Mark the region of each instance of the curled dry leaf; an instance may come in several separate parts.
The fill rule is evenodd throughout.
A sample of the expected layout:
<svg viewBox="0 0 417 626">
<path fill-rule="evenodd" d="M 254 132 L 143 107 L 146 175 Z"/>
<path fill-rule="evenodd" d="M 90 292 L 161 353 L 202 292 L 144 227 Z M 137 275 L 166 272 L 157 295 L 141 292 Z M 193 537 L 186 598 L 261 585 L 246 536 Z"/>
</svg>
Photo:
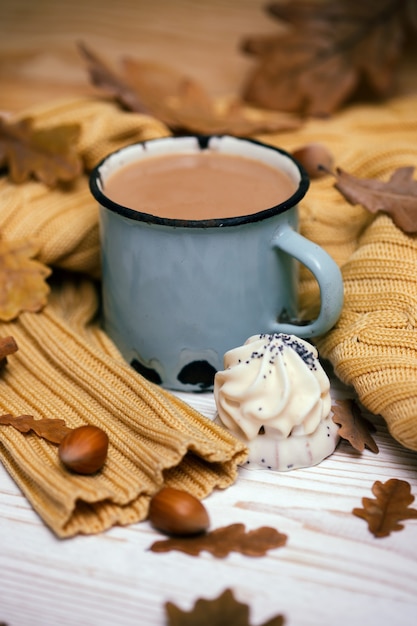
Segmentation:
<svg viewBox="0 0 417 626">
<path fill-rule="evenodd" d="M 178 537 L 156 542 L 150 547 L 153 552 L 168 552 L 174 550 L 184 552 L 192 556 L 198 556 L 202 551 L 206 551 L 218 558 L 224 558 L 231 552 L 238 552 L 247 556 L 264 556 L 270 550 L 284 546 L 287 540 L 287 536 L 270 527 L 263 527 L 246 532 L 244 524 L 238 523 L 216 529 L 203 535 L 188 537 Z"/>
<path fill-rule="evenodd" d="M 335 186 L 349 202 L 361 204 L 366 209 L 372 213 L 383 212 L 389 214 L 397 227 L 407 233 L 417 233 L 417 181 L 413 179 L 414 167 L 409 167 L 402 167 L 395 170 L 387 182 L 380 181 L 376 179 L 362 179 L 348 173 L 339 168 L 336 171 L 336 182 Z"/>
<path fill-rule="evenodd" d="M 49 187 L 56 186 L 58 182 L 65 182 L 72 181 L 82 173 L 82 163 L 76 148 L 81 129 L 78 124 L 70 124 L 47 128 L 34 128 L 32 118 L 27 118 L 14 122 L 8 122 L 0 117 L 0 167 L 6 167 L 13 182 L 18 184 L 26 181 L 32 176 Z"/>
<path fill-rule="evenodd" d="M 358 405 L 352 400 L 336 400 L 332 407 L 333 414 L 332 418 L 333 422 L 340 426 L 339 433 L 340 437 L 346 440 L 357 450 L 362 452 L 365 447 L 375 453 L 380 452 L 378 447 L 369 430 L 374 429 L 372 424 L 362 416 Z"/>
<path fill-rule="evenodd" d="M 168 626 L 250 626 L 249 619 L 249 609 L 248 605 L 238 602 L 234 597 L 232 589 L 227 589 L 217 598 L 212 600 L 202 599 L 201 598 L 196 601 L 191 611 L 183 611 L 170 601 L 165 604 L 166 612 L 168 619 Z M 284 626 L 284 616 L 277 616 L 272 618 L 260 626 Z"/>
<path fill-rule="evenodd" d="M 376 498 L 362 498 L 363 508 L 355 508 L 352 512 L 355 516 L 359 517 L 367 521 L 370 532 L 376 537 L 383 537 L 388 536 L 391 532 L 402 530 L 404 526 L 398 522 L 408 519 L 417 519 L 417 509 L 408 507 L 415 499 L 411 492 L 410 484 L 406 481 L 397 479 L 390 479 L 384 483 L 376 480 L 372 488 L 372 491 Z"/>
<path fill-rule="evenodd" d="M 23 415 L 15 417 L 9 414 L 0 416 L 0 424 L 13 426 L 17 430 L 23 433 L 27 433 L 32 431 L 38 436 L 52 443 L 58 444 L 73 430 L 67 427 L 64 420 L 60 419 L 53 419 L 45 418 L 36 420 L 32 415 Z"/>
<path fill-rule="evenodd" d="M 151 115 L 163 122 L 173 131 L 186 131 L 199 134 L 227 134 L 242 136 L 263 132 L 291 130 L 300 126 L 300 120 L 294 116 L 283 113 L 274 113 L 270 111 L 263 111 L 250 107 L 235 99 L 231 102 L 213 99 L 199 82 L 165 65 L 126 57 L 122 59 L 120 73 L 114 71 L 85 44 L 80 44 L 79 48 L 87 64 L 91 82 L 105 93 L 113 97 L 127 110 Z"/>
<path fill-rule="evenodd" d="M 12 336 L 8 336 L 0 339 L 0 369 L 7 364 L 7 356 L 8 356 L 16 352 L 19 349 L 15 340 Z"/>
<path fill-rule="evenodd" d="M 393 87 L 396 75 L 396 69 L 403 54 L 405 41 L 410 32 L 417 30 L 415 0 L 368 0 L 364 2 L 353 2 L 349 0 L 289 0 L 267 4 L 266 11 L 281 22 L 280 32 L 272 36 L 248 36 L 242 43 L 243 50 L 257 58 L 258 64 L 248 80 L 244 93 L 246 99 L 260 106 L 276 110 L 301 112 L 313 115 L 326 115 L 332 113 L 357 91 L 362 82 L 379 96 L 385 97 Z"/>
<path fill-rule="evenodd" d="M 48 267 L 33 259 L 38 250 L 33 242 L 26 240 L 7 242 L 0 239 L 0 321 L 10 321 L 16 318 L 22 311 L 37 312 L 45 306 L 50 289 L 45 279 L 50 275 L 51 271 Z"/>
</svg>

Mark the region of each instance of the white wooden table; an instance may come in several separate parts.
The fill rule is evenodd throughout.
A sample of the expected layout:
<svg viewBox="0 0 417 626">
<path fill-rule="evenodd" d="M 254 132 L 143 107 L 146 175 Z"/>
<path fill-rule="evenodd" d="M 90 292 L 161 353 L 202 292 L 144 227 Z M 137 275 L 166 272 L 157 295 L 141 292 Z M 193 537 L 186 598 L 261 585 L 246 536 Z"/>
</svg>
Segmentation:
<svg viewBox="0 0 417 626">
<path fill-rule="evenodd" d="M 375 438 L 381 452 L 357 454 L 343 441 L 334 455 L 316 467 L 282 474 L 241 469 L 237 483 L 225 491 L 212 494 L 205 502 L 214 528 L 242 521 L 249 529 L 269 525 L 288 535 L 288 544 L 261 558 L 250 558 L 234 553 L 221 561 L 204 552 L 198 559 L 178 552 L 157 555 L 148 549 L 161 536 L 146 522 L 123 528 L 116 527 L 101 535 L 58 540 L 42 522 L 0 465 L 0 621 L 10 626 L 162 626 L 166 623 L 164 604 L 169 600 L 188 611 L 199 597 L 216 598 L 227 588 L 251 607 L 251 625 L 258 626 L 277 614 L 285 615 L 285 626 L 415 626 L 417 622 L 417 520 L 408 520 L 403 530 L 382 539 L 374 539 L 364 521 L 352 515 L 352 508 L 361 506 L 362 497 L 372 497 L 371 488 L 375 480 L 407 479 L 417 497 L 417 455 L 395 444 L 380 420 Z M 202 81 L 213 95 L 237 92 L 253 62 L 239 51 L 239 41 L 248 34 L 277 32 L 277 25 L 262 10 L 266 0 L 178 0 L 174 3 L 167 0 L 74 0 L 65 3 L 54 0 L 1 0 L 0 5 L 0 110 L 15 111 L 59 97 L 92 93 L 74 42 L 83 40 L 114 64 L 124 54 L 166 62 Z M 415 61 L 410 61 L 399 78 L 404 92 L 416 91 Z M 213 397 L 209 395 L 187 396 L 187 400 L 209 417 L 214 415 Z"/>
<path fill-rule="evenodd" d="M 283 473 L 241 469 L 236 483 L 224 491 L 216 491 L 204 501 L 211 518 L 211 529 L 241 521 L 249 530 L 270 525 L 289 537 L 286 546 L 270 551 L 267 556 L 252 558 L 233 553 L 224 559 L 217 559 L 206 552 L 195 558 L 177 551 L 159 555 L 149 550 L 153 542 L 164 537 L 145 522 L 127 527 L 116 527 L 98 536 L 82 536 L 59 541 L 39 519 L 4 469 L 0 467 L 0 620 L 11 626 L 162 626 L 166 623 L 165 602 L 172 601 L 183 610 L 190 610 L 198 598 L 214 599 L 229 587 L 237 600 L 250 606 L 250 624 L 257 626 L 276 615 L 285 615 L 285 626 L 414 626 L 417 622 L 417 520 L 406 520 L 404 529 L 378 540 L 368 531 L 366 522 L 352 514 L 352 508 L 361 506 L 362 497 L 372 497 L 371 488 L 375 479 L 384 482 L 390 478 L 407 479 L 417 497 L 417 453 L 406 450 L 393 441 L 379 418 L 375 437 L 380 449 L 379 454 L 354 452 L 350 445 L 342 441 L 335 453 L 316 467 Z M 179 394 L 210 418 L 215 415 L 214 401 L 211 394 L 195 395 Z"/>
</svg>

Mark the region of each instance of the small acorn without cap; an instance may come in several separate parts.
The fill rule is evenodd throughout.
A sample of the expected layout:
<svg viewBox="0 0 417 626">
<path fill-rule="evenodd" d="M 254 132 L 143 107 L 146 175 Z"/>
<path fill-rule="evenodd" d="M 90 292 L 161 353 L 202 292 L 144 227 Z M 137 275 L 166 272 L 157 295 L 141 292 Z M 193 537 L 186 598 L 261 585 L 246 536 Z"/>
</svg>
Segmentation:
<svg viewBox="0 0 417 626">
<path fill-rule="evenodd" d="M 86 425 L 71 430 L 64 438 L 60 444 L 58 450 L 58 454 L 61 461 L 68 469 L 80 474 L 93 474 L 102 468 L 105 462 L 107 455 L 109 439 L 107 433 L 98 427 L 91 425 Z"/>
<path fill-rule="evenodd" d="M 327 147 L 320 143 L 310 143 L 296 149 L 292 152 L 292 156 L 303 166 L 310 178 L 319 178 L 325 176 L 332 170 L 334 161 L 333 156 Z"/>
<path fill-rule="evenodd" d="M 208 528 L 210 524 L 209 516 L 205 507 L 197 498 L 187 492 L 169 487 L 163 487 L 151 500 L 149 510 L 149 520 L 154 527 L 163 532 L 170 535 L 194 535 L 205 532 Z"/>
</svg>

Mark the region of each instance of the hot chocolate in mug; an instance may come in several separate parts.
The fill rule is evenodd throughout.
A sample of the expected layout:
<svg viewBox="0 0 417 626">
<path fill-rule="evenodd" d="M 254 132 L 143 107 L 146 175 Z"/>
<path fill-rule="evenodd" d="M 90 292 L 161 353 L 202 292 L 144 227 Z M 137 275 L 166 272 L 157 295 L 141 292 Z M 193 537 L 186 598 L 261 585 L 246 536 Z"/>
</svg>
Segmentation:
<svg viewBox="0 0 417 626">
<path fill-rule="evenodd" d="M 298 233 L 298 204 L 308 190 L 309 180 L 303 168 L 285 151 L 254 140 L 223 136 L 191 136 L 155 139 L 123 148 L 103 159 L 91 174 L 90 189 L 100 206 L 100 229 L 102 264 L 103 321 L 105 330 L 131 365 L 148 379 L 174 390 L 199 391 L 212 388 L 215 371 L 223 368 L 223 354 L 255 334 L 284 332 L 306 338 L 326 333 L 339 318 L 343 302 L 343 283 L 339 268 L 324 250 Z M 306 323 L 293 322 L 297 319 L 298 261 L 312 272 L 320 288 L 321 307 L 317 319 Z"/>
</svg>

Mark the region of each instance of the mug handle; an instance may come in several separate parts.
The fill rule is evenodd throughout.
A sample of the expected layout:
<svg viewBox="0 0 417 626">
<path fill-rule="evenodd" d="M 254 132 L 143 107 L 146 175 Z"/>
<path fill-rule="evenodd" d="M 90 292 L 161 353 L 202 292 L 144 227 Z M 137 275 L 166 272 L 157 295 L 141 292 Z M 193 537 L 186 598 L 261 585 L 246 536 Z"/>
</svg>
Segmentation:
<svg viewBox="0 0 417 626">
<path fill-rule="evenodd" d="M 293 334 L 302 338 L 307 338 L 323 334 L 335 324 L 339 317 L 342 309 L 344 296 L 342 275 L 338 266 L 324 249 L 302 236 L 287 224 L 282 224 L 274 235 L 272 242 L 273 247 L 286 252 L 307 267 L 313 274 L 319 285 L 321 305 L 320 312 L 316 319 L 306 324 L 297 324 L 274 322 L 271 326 L 271 332 Z"/>
</svg>

